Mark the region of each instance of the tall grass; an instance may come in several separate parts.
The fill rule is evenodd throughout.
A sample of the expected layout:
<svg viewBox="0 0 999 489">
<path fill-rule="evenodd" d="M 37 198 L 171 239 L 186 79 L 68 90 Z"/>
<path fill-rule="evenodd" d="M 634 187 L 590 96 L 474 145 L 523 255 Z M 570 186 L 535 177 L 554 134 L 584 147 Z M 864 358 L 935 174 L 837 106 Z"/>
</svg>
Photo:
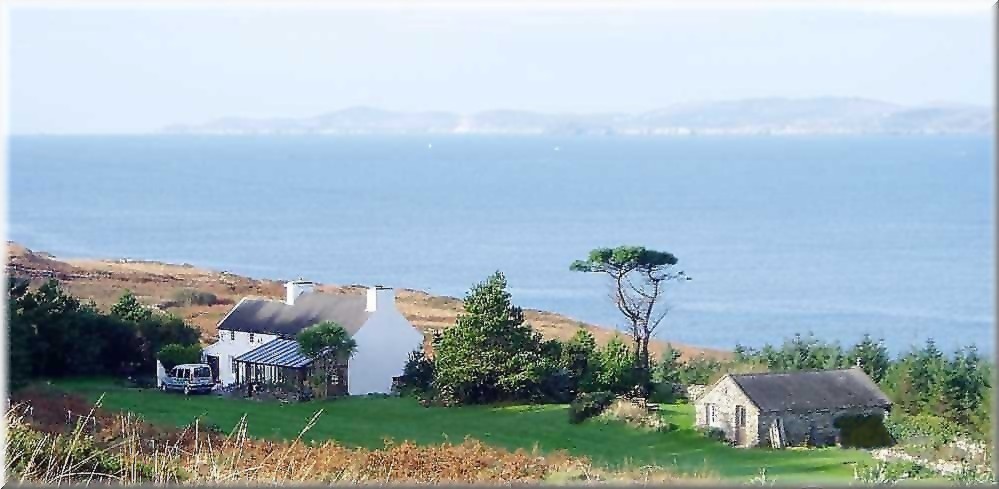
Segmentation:
<svg viewBox="0 0 999 489">
<path fill-rule="evenodd" d="M 8 429 L 7 476 L 22 482 L 51 485 L 99 482 L 159 484 L 417 483 L 499 483 L 557 481 L 639 480 L 662 482 L 682 479 L 663 469 L 644 468 L 610 474 L 594 469 L 585 458 L 572 458 L 561 453 L 543 455 L 537 450 L 508 451 L 467 439 L 458 444 L 444 443 L 424 447 L 410 442 L 396 443 L 386 439 L 383 449 L 348 448 L 331 441 L 307 442 L 302 439 L 324 412 L 317 411 L 293 440 L 280 442 L 248 438 L 245 415 L 228 434 L 197 421 L 183 429 L 167 430 L 149 424 L 131 414 L 103 412 L 100 400 L 81 416 L 69 415 L 73 422 L 58 421 L 66 406 L 55 401 L 40 399 L 41 403 L 55 403 L 38 412 L 25 401 L 12 406 L 4 416 Z"/>
</svg>

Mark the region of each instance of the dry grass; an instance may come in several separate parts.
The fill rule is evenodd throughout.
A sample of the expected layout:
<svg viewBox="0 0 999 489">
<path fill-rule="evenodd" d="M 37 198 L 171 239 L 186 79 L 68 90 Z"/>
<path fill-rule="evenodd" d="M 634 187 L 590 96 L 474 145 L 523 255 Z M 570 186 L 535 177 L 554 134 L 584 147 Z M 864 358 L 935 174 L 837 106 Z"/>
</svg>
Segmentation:
<svg viewBox="0 0 999 489">
<path fill-rule="evenodd" d="M 161 429 L 131 415 L 111 413 L 100 408 L 101 401 L 85 410 L 82 398 L 45 389 L 22 392 L 5 416 L 9 442 L 5 469 L 12 479 L 38 485 L 100 482 L 160 484 L 417 483 L 433 484 L 464 483 L 508 484 L 518 482 L 635 482 L 646 483 L 691 482 L 691 476 L 680 476 L 662 467 L 644 466 L 613 472 L 595 469 L 586 459 L 570 457 L 562 453 L 541 454 L 538 450 L 507 451 L 468 438 L 459 444 L 418 445 L 410 442 L 394 443 L 387 441 L 382 449 L 347 448 L 333 441 L 307 442 L 302 440 L 323 413 L 320 409 L 306 423 L 296 439 L 289 441 L 268 441 L 248 437 L 246 416 L 228 433 L 196 422 L 182 429 Z M 67 423 L 65 411 L 82 414 Z"/>
<path fill-rule="evenodd" d="M 172 484 L 237 483 L 241 484 L 330 483 L 502 483 L 539 481 L 565 468 L 586 467 L 585 461 L 563 457 L 546 457 L 521 451 L 511 452 L 490 447 L 471 439 L 455 445 L 418 446 L 408 442 L 397 444 L 388 443 L 380 450 L 346 448 L 333 442 L 307 443 L 298 438 L 290 442 L 263 441 L 247 437 L 245 418 L 228 434 L 218 433 L 196 423 L 177 433 L 152 437 L 148 425 L 129 415 L 120 415 L 112 422 L 94 422 L 96 409 L 79 419 L 69 433 L 51 433 L 32 427 L 22 403 L 8 411 L 6 418 L 10 441 L 5 470 L 18 481 L 42 484 L 100 482 Z M 301 435 L 305 434 L 323 412 L 319 411 L 303 428 Z"/>
<path fill-rule="evenodd" d="M 43 252 L 34 251 L 14 243 L 8 243 L 7 272 L 13 276 L 28 278 L 37 284 L 48 278 L 56 278 L 75 296 L 93 300 L 105 310 L 127 289 L 136 294 L 140 300 L 149 305 L 169 304 L 179 289 L 190 289 L 214 294 L 223 303 L 207 306 L 163 307 L 202 330 L 204 340 L 208 342 L 217 334 L 216 325 L 235 303 L 245 296 L 283 298 L 285 293 L 282 280 L 260 280 L 219 271 L 206 270 L 185 264 L 177 265 L 149 261 L 84 259 L 62 260 Z M 400 289 L 397 293 L 397 307 L 418 328 L 424 331 L 442 329 L 452 326 L 462 306 L 461 300 L 452 297 L 434 296 L 418 290 Z M 555 313 L 527 309 L 524 314 L 530 324 L 547 338 L 568 339 L 581 327 L 593 333 L 599 345 L 608 342 L 616 333 L 612 328 L 589 324 Z M 703 354 L 712 358 L 726 359 L 732 352 L 686 345 L 673 344 L 685 359 Z M 320 284 L 317 290 L 327 293 L 363 294 L 363 286 Z M 656 357 L 666 348 L 666 342 L 656 340 L 649 347 Z"/>
</svg>

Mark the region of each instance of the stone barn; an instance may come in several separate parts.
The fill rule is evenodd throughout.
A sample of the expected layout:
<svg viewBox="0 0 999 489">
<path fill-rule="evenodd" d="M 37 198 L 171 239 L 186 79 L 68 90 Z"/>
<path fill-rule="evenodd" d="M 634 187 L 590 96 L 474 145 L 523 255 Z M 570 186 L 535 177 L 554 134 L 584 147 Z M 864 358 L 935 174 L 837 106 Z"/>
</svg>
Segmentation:
<svg viewBox="0 0 999 489">
<path fill-rule="evenodd" d="M 713 427 L 722 430 L 728 440 L 741 447 L 770 446 L 777 448 L 802 445 L 823 446 L 836 443 L 838 431 L 834 426 L 835 418 L 846 415 L 871 415 L 884 416 L 891 406 L 890 400 L 859 367 L 845 369 L 775 373 L 729 374 L 720 379 L 695 401 L 696 425 L 700 427 Z"/>
</svg>

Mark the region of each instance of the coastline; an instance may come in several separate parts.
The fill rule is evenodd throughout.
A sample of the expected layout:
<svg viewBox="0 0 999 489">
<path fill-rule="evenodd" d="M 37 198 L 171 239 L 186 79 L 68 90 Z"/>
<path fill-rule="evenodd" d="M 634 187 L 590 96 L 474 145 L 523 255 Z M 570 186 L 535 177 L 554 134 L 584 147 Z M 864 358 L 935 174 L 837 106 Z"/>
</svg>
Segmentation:
<svg viewBox="0 0 999 489">
<path fill-rule="evenodd" d="M 33 250 L 13 241 L 8 241 L 6 270 L 9 276 L 26 278 L 37 284 L 49 278 L 56 278 L 72 294 L 84 300 L 93 300 L 101 309 L 112 305 L 124 290 L 131 290 L 142 302 L 178 316 L 202 330 L 203 340 L 216 334 L 215 326 L 235 303 L 245 296 L 258 296 L 278 299 L 284 296 L 283 280 L 274 278 L 253 278 L 210 269 L 191 264 L 174 264 L 148 260 L 125 258 L 61 258 L 40 250 Z M 461 298 L 433 295 L 421 290 L 397 289 L 397 307 L 421 331 L 444 329 L 452 325 L 461 309 Z M 529 323 L 547 338 L 569 339 L 580 326 L 591 332 L 601 345 L 617 334 L 625 334 L 610 327 L 586 323 L 555 312 L 524 308 Z M 701 355 L 713 358 L 728 358 L 733 352 L 718 349 L 675 343 L 656 338 L 650 344 L 650 350 L 658 357 L 669 343 L 681 353 L 681 358 L 692 358 Z M 214 294 L 218 299 L 217 304 L 182 306 L 171 304 L 171 297 L 178 289 L 189 288 Z M 365 285 L 319 283 L 316 291 L 336 294 L 361 293 Z"/>
</svg>

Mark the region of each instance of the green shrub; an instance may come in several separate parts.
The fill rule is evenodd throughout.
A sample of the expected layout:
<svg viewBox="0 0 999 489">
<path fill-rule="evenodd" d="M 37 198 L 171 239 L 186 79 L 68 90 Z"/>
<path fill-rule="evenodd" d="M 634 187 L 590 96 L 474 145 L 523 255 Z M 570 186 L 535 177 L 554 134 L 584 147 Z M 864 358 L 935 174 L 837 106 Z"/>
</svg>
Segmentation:
<svg viewBox="0 0 999 489">
<path fill-rule="evenodd" d="M 168 344 L 159 351 L 157 357 L 167 371 L 177 365 L 200 362 L 201 356 L 201 349 L 200 345 L 192 345 Z"/>
<path fill-rule="evenodd" d="M 591 417 L 598 415 L 611 405 L 614 399 L 614 394 L 609 392 L 581 393 L 577 398 L 570 403 L 569 410 L 569 421 L 573 424 L 577 424 Z"/>
<path fill-rule="evenodd" d="M 400 395 L 422 397 L 431 393 L 434 376 L 434 363 L 427 358 L 424 353 L 422 347 L 411 352 L 396 386 L 397 391 Z"/>
<path fill-rule="evenodd" d="M 884 425 L 882 416 L 875 414 L 868 415 L 850 415 L 840 416 L 835 419 L 833 424 L 839 431 L 840 443 L 843 447 L 858 448 L 877 448 L 891 445 L 893 441 L 892 436 Z"/>
<path fill-rule="evenodd" d="M 930 414 L 909 415 L 901 412 L 889 415 L 884 422 L 887 429 L 894 439 L 899 442 L 921 441 L 937 446 L 947 443 L 962 433 L 961 429 L 954 423 L 942 417 Z"/>
<path fill-rule="evenodd" d="M 194 305 L 213 305 L 219 303 L 217 296 L 210 292 L 189 288 L 182 288 L 177 290 L 173 293 L 172 298 L 177 304 L 189 306 Z"/>
<path fill-rule="evenodd" d="M 653 386 L 649 400 L 654 403 L 671 404 L 676 402 L 677 396 L 676 391 L 677 387 L 674 383 L 667 382 L 653 384 Z"/>
</svg>

